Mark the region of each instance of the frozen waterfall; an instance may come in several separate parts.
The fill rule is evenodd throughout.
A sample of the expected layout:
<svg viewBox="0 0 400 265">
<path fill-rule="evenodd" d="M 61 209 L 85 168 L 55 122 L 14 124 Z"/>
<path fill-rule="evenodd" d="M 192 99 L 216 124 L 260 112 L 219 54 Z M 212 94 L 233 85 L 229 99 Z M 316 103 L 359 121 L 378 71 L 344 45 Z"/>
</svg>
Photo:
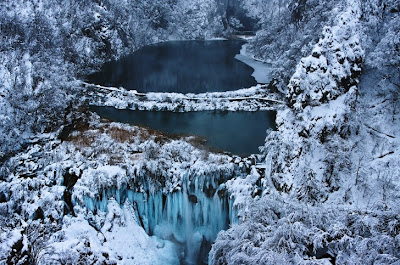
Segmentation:
<svg viewBox="0 0 400 265">
<path fill-rule="evenodd" d="M 107 204 L 108 198 L 115 198 L 122 208 L 126 199 L 132 203 L 136 213 L 138 222 L 146 231 L 150 235 L 175 242 L 184 254 L 182 256 L 185 264 L 202 264 L 207 263 L 208 254 L 212 243 L 216 238 L 219 231 L 227 229 L 230 223 L 237 223 L 237 216 L 232 208 L 233 203 L 229 198 L 224 184 L 220 184 L 212 177 L 198 177 L 191 180 L 184 175 L 181 187 L 173 192 L 166 194 L 162 192 L 136 192 L 126 187 L 127 186 L 118 189 L 112 188 L 103 191 L 101 197 L 96 199 L 86 197 L 84 201 L 87 208 L 92 211 L 107 211 Z"/>
</svg>

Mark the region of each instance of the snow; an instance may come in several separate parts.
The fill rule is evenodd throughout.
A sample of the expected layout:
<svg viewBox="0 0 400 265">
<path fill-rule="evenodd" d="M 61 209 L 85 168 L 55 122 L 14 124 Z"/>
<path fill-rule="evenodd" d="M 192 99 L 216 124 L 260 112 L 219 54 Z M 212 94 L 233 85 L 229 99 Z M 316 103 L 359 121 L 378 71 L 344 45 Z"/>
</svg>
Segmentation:
<svg viewBox="0 0 400 265">
<path fill-rule="evenodd" d="M 227 38 L 221 37 L 212 37 L 206 40 L 215 40 L 220 41 L 229 40 Z"/>
<path fill-rule="evenodd" d="M 272 78 L 269 73 L 270 71 L 270 67 L 272 67 L 264 62 L 263 62 L 256 60 L 255 59 L 250 57 L 248 53 L 246 51 L 246 45 L 243 45 L 240 51 L 240 53 L 235 56 L 236 59 L 248 65 L 254 69 L 254 71 L 252 75 L 258 83 L 264 84 L 268 84 L 271 80 Z"/>
<path fill-rule="evenodd" d="M 265 162 L 254 166 L 249 174 L 228 180 L 227 186 L 242 222 L 220 233 L 210 253 L 210 263 L 277 264 L 325 264 L 329 259 L 321 259 L 320 252 L 335 258 L 337 263 L 353 262 L 357 264 L 374 263 L 390 264 L 399 260 L 399 247 L 396 234 L 382 228 L 385 217 L 398 224 L 398 210 L 399 178 L 399 155 L 395 156 L 399 148 L 397 116 L 393 115 L 394 108 L 389 103 L 394 88 L 388 81 L 376 82 L 385 76 L 377 74 L 378 70 L 360 72 L 365 53 L 360 44 L 363 35 L 358 4 L 349 0 L 345 9 L 336 17 L 332 26 L 325 27 L 321 38 L 307 56 L 300 59 L 289 85 L 288 98 L 293 94 L 298 98 L 296 103 L 279 109 L 276 120 L 278 131 L 269 133 L 262 151 Z M 350 85 L 336 79 L 354 79 Z M 326 99 L 322 94 L 331 89 Z"/>
<path fill-rule="evenodd" d="M 170 242 L 161 240 L 154 237 L 149 237 L 143 229 L 136 223 L 128 206 L 121 208 L 116 201 L 111 200 L 109 204 L 109 212 L 106 217 L 106 221 L 101 231 L 97 231 L 90 225 L 83 215 L 73 218 L 64 217 L 64 227 L 52 237 L 50 246 L 54 248 L 52 253 L 42 252 L 39 264 L 47 264 L 48 261 L 58 256 L 61 260 L 67 251 L 80 251 L 85 252 L 85 246 L 90 245 L 90 250 L 104 259 L 104 253 L 110 255 L 108 259 L 116 261 L 120 264 L 178 264 L 179 260 L 175 250 L 175 246 Z M 62 235 L 63 240 L 59 242 L 60 235 Z"/>
<path fill-rule="evenodd" d="M 165 138 L 161 143 L 145 129 L 118 123 L 101 123 L 98 116 L 89 114 L 89 127 L 83 131 L 73 131 L 64 142 L 54 139 L 43 146 L 37 145 L 32 146 L 11 161 L 20 166 L 15 175 L 9 175 L 9 181 L 1 183 L 0 190 L 6 192 L 7 200 L 7 207 L 14 207 L 14 202 L 19 202 L 22 208 L 21 215 L 27 216 L 30 224 L 42 221 L 59 220 L 61 226 L 46 243 L 47 248 L 41 253 L 41 264 L 45 264 L 52 259 L 65 259 L 75 263 L 81 255 L 88 255 L 88 260 L 105 260 L 103 253 L 107 253 L 107 260 L 115 260 L 124 264 L 178 264 L 177 259 L 185 258 L 189 260 L 196 259 L 199 253 L 202 242 L 213 242 L 220 229 L 227 229 L 229 221 L 236 222 L 235 212 L 231 212 L 223 183 L 233 175 L 245 170 L 246 159 L 219 154 L 214 154 L 197 148 L 186 142 L 186 138 L 172 140 Z M 70 194 L 74 215 L 64 215 L 67 193 Z M 28 171 L 35 171 L 37 175 L 33 179 L 20 177 Z M 66 174 L 78 176 L 75 184 L 71 183 L 71 177 Z M 38 220 L 33 220 L 37 211 L 41 211 L 43 217 L 37 216 Z M 180 244 L 170 242 L 171 236 Z M 208 189 L 215 191 L 207 195 Z M 74 188 L 62 186 L 69 184 Z M 28 187 L 34 189 L 27 193 Z"/>
<path fill-rule="evenodd" d="M 254 36 L 250 35 L 235 35 L 235 37 L 245 40 L 245 41 L 249 41 L 255 38 Z"/>
<path fill-rule="evenodd" d="M 144 230 L 140 227 L 132 216 L 132 211 L 129 211 L 129 207 L 123 207 L 123 213 L 124 221 L 127 225 L 113 227 L 111 231 L 103 230 L 104 235 L 108 239 L 104 246 L 112 251 L 115 251 L 116 255 L 122 256 L 126 264 L 175 264 L 179 263 L 178 257 L 173 243 L 157 239 L 156 237 L 149 237 Z M 109 202 L 109 213 L 106 219 L 112 218 L 111 214 L 116 215 L 121 211 L 119 205 L 114 201 Z"/>
<path fill-rule="evenodd" d="M 357 20 L 359 16 L 354 8 L 349 8 L 347 11 L 342 13 L 337 19 L 337 25 L 330 27 L 324 27 L 323 32 L 323 36 L 315 46 L 308 57 L 302 58 L 297 66 L 288 86 L 289 90 L 288 97 L 291 105 L 296 109 L 301 109 L 303 104 L 310 104 L 314 106 L 324 102 L 330 99 L 334 99 L 338 96 L 347 91 L 350 87 L 358 84 L 358 78 L 361 73 L 361 66 L 364 56 L 364 52 L 360 45 L 359 36 L 357 32 Z"/>
<path fill-rule="evenodd" d="M 284 103 L 281 99 L 281 96 L 272 93 L 268 90 L 266 85 L 258 85 L 253 87 L 234 91 L 220 92 L 212 92 L 196 94 L 168 93 L 152 93 L 138 94 L 133 91 L 117 90 L 109 92 L 109 90 L 96 90 L 89 93 L 90 97 L 88 100 L 91 105 L 104 106 L 112 106 L 119 109 L 145 110 L 172 111 L 182 112 L 195 111 L 216 110 L 239 111 L 247 111 L 268 110 L 275 109 L 276 105 L 280 105 Z"/>
<path fill-rule="evenodd" d="M 0 263 L 5 264 L 4 262 L 6 259 L 8 255 L 12 255 L 13 253 L 13 248 L 16 243 L 22 239 L 24 243 L 23 244 L 24 250 L 26 245 L 25 238 L 22 234 L 23 229 L 14 229 L 10 231 L 2 231 L 0 234 Z"/>
<path fill-rule="evenodd" d="M 187 138 L 174 139 L 137 127 L 101 121 L 96 115 L 75 113 L 74 131 L 61 141 L 56 133 L 40 134 L 45 128 L 39 128 L 35 136 L 30 128 L 44 117 L 34 113 L 43 111 L 42 107 L 32 108 L 40 101 L 48 107 L 55 98 L 35 98 L 55 90 L 58 99 L 66 96 L 58 86 L 78 86 L 79 82 L 68 82 L 58 73 L 70 74 L 75 71 L 37 59 L 38 55 L 10 45 L 15 51 L 1 52 L 0 73 L 4 86 L 0 88 L 1 120 L 2 154 L 9 154 L 0 164 L 0 264 L 28 263 L 33 258 L 37 264 L 65 263 L 116 264 L 179 264 L 186 256 L 187 262 L 193 260 L 204 238 L 211 241 L 217 238 L 210 253 L 209 263 L 234 264 L 328 264 L 334 260 L 338 264 L 397 264 L 400 258 L 399 213 L 400 175 L 400 124 L 398 108 L 398 58 L 395 47 L 398 42 L 398 1 L 354 1 L 313 2 L 313 8 L 305 10 L 303 19 L 294 26 L 289 8 L 300 8 L 281 1 L 282 15 L 277 19 L 263 9 L 278 5 L 278 1 L 249 1 L 244 4 L 257 16 L 263 16 L 261 26 L 279 29 L 270 32 L 261 30 L 253 41 L 260 53 L 277 52 L 258 57 L 279 58 L 275 62 L 290 80 L 289 93 L 294 101 L 288 106 L 279 105 L 276 131 L 269 132 L 265 145 L 257 157 L 245 159 L 212 153 L 194 146 Z M 81 28 L 88 27 L 96 37 L 108 39 L 117 57 L 153 40 L 213 35 L 216 28 L 208 29 L 205 25 L 217 24 L 222 18 L 211 13 L 217 8 L 213 1 L 178 1 L 175 10 L 160 4 L 174 17 L 168 29 L 152 29 L 141 12 L 155 3 L 142 1 L 136 11 L 130 8 L 129 1 L 120 1 L 121 32 L 132 32 L 133 47 L 124 47 L 114 36 L 118 36 L 107 19 L 114 18 L 106 6 L 89 5 L 90 12 L 64 14 L 90 22 L 76 21 L 78 27 L 61 20 L 70 34 L 76 58 L 90 64 L 102 63 L 104 59 L 98 52 L 101 41 L 80 35 Z M 91 91 L 90 102 L 123 108 L 186 111 L 219 109 L 256 111 L 265 108 L 274 108 L 255 99 L 239 100 L 244 97 L 280 99 L 267 93 L 265 85 L 230 92 L 193 95 L 150 93 L 143 96 L 127 91 Z M 16 1 L 15 10 L 3 12 L 12 18 L 19 11 L 18 23 L 30 30 L 31 14 L 49 9 L 45 1 L 39 1 L 36 8 L 31 2 Z M 333 19 L 318 15 L 322 6 L 338 6 L 332 12 Z M 294 30 L 306 35 L 300 39 L 285 37 Z M 306 16 L 311 12 L 325 19 L 322 24 Z M 33 91 L 33 79 L 47 79 L 38 83 L 37 92 Z M 44 109 L 59 118 L 66 114 Z M 199 12 L 181 12 L 191 10 L 194 2 Z M 280 32 L 279 23 L 283 23 L 288 30 Z M 41 90 L 50 79 L 50 90 Z M 14 96 L 28 101 L 9 101 Z M 84 52 L 86 48 L 92 50 L 89 59 Z M 171 236 L 182 243 L 172 244 Z M 58 79 L 46 78 L 52 72 Z M 19 95 L 13 86 L 25 91 Z M 53 17 L 48 19 L 50 24 L 58 20 Z M 296 61 L 297 67 L 290 68 L 292 61 Z M 258 42 L 263 33 L 266 41 Z M 61 9 L 53 14 L 64 15 Z M 125 16 L 131 10 L 135 16 Z M 20 153 L 7 152 L 21 149 Z"/>
</svg>

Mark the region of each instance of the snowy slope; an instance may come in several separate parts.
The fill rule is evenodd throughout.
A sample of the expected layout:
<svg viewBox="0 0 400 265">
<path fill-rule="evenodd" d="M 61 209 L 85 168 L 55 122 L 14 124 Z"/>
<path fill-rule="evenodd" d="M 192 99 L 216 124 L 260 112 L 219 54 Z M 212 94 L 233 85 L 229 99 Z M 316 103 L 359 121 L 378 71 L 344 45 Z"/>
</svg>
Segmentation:
<svg viewBox="0 0 400 265">
<path fill-rule="evenodd" d="M 245 264 L 381 264 L 397 264 L 400 258 L 399 229 L 400 160 L 399 151 L 399 117 L 396 110 L 398 87 L 393 81 L 399 76 L 398 65 L 394 64 L 390 66 L 380 58 L 378 64 L 376 55 L 383 56 L 382 52 L 394 47 L 371 47 L 371 34 L 377 39 L 382 38 L 381 45 L 392 33 L 377 35 L 366 16 L 371 20 L 380 15 L 368 13 L 368 5 L 355 1 L 346 1 L 346 8 L 335 20 L 333 26 L 324 28 L 324 33 L 309 55 L 300 60 L 288 86 L 288 106 L 278 111 L 277 120 L 278 131 L 268 134 L 263 152 L 266 161 L 260 165 L 254 166 L 251 174 L 244 178 L 238 178 L 228 181 L 227 186 L 238 208 L 241 223 L 220 234 L 210 254 L 210 263 Z M 383 8 L 385 19 L 379 16 L 381 28 L 395 27 L 398 14 Z M 374 8 L 376 3 L 369 3 Z M 367 52 L 363 52 L 362 44 Z"/>
</svg>

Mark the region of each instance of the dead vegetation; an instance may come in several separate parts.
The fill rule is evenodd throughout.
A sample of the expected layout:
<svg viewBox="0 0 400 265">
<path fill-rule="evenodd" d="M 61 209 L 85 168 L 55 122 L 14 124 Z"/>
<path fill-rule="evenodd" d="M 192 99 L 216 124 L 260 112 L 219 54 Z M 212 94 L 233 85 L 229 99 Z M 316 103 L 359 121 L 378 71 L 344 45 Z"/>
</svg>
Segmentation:
<svg viewBox="0 0 400 265">
<path fill-rule="evenodd" d="M 107 131 L 110 137 L 116 141 L 123 143 L 138 135 L 137 130 L 129 130 L 122 128 L 113 127 L 109 127 Z"/>
<path fill-rule="evenodd" d="M 69 135 L 66 140 L 71 142 L 76 146 L 78 150 L 83 150 L 81 149 L 86 148 L 92 146 L 96 139 L 96 137 L 93 133 L 85 132 L 80 132 L 78 133 L 74 133 Z"/>
<path fill-rule="evenodd" d="M 138 145 L 147 141 L 151 140 L 157 145 L 161 146 L 173 140 L 184 140 L 196 148 L 203 150 L 201 159 L 206 160 L 211 152 L 220 153 L 220 150 L 215 150 L 207 146 L 207 140 L 198 136 L 176 135 L 169 135 L 153 129 L 134 126 L 129 126 L 117 123 L 114 123 L 104 119 L 99 119 L 89 122 L 90 118 L 87 118 L 86 122 L 72 125 L 67 135 L 64 140 L 73 144 L 73 146 L 85 156 L 106 159 L 109 165 L 116 165 L 123 164 L 128 160 L 136 160 L 140 158 L 143 153 L 148 154 L 153 152 L 154 157 L 158 155 L 158 149 L 152 150 L 136 150 Z M 127 152 L 120 150 L 125 148 L 132 149 L 130 144 L 134 144 L 134 149 Z M 123 153 L 131 155 L 126 156 L 122 155 Z"/>
</svg>

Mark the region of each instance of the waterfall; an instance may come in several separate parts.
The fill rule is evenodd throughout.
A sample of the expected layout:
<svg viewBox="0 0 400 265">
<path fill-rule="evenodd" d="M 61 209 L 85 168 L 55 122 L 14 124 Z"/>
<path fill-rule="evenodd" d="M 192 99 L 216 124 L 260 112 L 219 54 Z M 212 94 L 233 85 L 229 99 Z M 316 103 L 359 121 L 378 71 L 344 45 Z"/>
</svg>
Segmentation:
<svg viewBox="0 0 400 265">
<path fill-rule="evenodd" d="M 153 235 L 159 238 L 175 242 L 183 252 L 182 261 L 186 264 L 206 264 L 210 248 L 212 243 L 216 238 L 219 231 L 227 229 L 229 225 L 238 221 L 236 211 L 232 209 L 234 203 L 229 198 L 224 184 L 218 184 L 218 178 L 204 176 L 193 178 L 191 181 L 186 174 L 182 179 L 181 187 L 172 192 L 166 194 L 160 191 L 150 192 L 137 192 L 125 186 L 118 189 L 110 188 L 103 190 L 100 197 L 96 199 L 85 197 L 83 201 L 87 209 L 91 211 L 107 211 L 107 199 L 113 197 L 122 207 L 127 199 L 132 203 L 137 215 L 137 219 L 139 223 L 149 235 Z"/>
</svg>

